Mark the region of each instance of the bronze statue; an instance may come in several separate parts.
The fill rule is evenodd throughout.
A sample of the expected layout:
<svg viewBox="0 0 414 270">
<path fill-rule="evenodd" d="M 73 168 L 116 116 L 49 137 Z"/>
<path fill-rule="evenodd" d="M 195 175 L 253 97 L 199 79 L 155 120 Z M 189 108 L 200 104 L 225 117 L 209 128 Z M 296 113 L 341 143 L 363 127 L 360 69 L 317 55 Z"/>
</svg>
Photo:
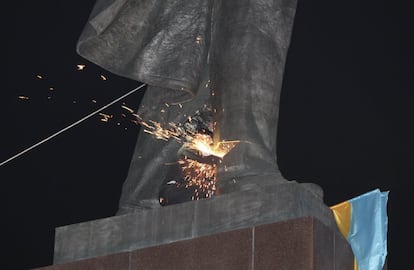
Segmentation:
<svg viewBox="0 0 414 270">
<path fill-rule="evenodd" d="M 217 165 L 218 194 L 249 188 L 253 185 L 288 181 L 281 175 L 277 165 L 276 142 L 280 95 L 284 70 L 296 9 L 296 0 L 187 0 L 98 0 L 77 44 L 77 51 L 81 56 L 115 74 L 148 84 L 137 114 L 145 121 L 151 120 L 160 123 L 184 123 L 195 116 L 207 123 L 203 130 L 212 133 L 215 142 L 224 141 L 240 141 Z M 156 140 L 141 129 L 119 203 L 118 215 L 145 208 L 160 207 L 159 194 L 163 187 L 174 180 L 175 167 L 170 165 L 176 163 L 181 144 L 174 140 Z"/>
</svg>

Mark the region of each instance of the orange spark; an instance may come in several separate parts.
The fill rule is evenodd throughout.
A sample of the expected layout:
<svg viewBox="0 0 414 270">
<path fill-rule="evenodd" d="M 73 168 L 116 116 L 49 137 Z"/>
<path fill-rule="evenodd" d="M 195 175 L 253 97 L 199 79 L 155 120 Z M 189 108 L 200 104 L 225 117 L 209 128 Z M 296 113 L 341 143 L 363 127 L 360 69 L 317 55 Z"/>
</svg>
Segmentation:
<svg viewBox="0 0 414 270">
<path fill-rule="evenodd" d="M 166 141 L 170 139 L 174 139 L 183 144 L 184 147 L 192 152 L 196 153 L 197 156 L 206 157 L 213 156 L 219 158 L 218 162 L 240 142 L 238 141 L 222 141 L 215 144 L 213 143 L 213 139 L 210 135 L 198 133 L 193 133 L 183 128 L 180 124 L 168 123 L 169 127 L 167 128 L 163 127 L 160 123 L 151 120 L 147 122 L 142 119 L 138 114 L 132 114 L 137 118 L 137 122 L 143 126 L 144 132 L 153 135 L 156 139 L 160 139 Z M 197 200 L 203 198 L 208 198 L 213 196 L 216 190 L 217 174 L 217 164 L 215 164 L 217 160 L 210 163 L 201 162 L 197 160 L 187 157 L 178 161 L 181 167 L 184 176 L 185 184 L 185 188 L 194 188 L 193 200 Z M 191 116 L 187 119 L 191 122 Z"/>
<path fill-rule="evenodd" d="M 102 113 L 99 113 L 99 114 L 102 118 L 101 117 L 101 121 L 105 122 L 109 122 L 109 120 L 114 116 Z"/>
<path fill-rule="evenodd" d="M 214 164 L 208 164 L 199 162 L 195 160 L 189 159 L 180 159 L 178 162 L 180 165 L 185 176 L 185 188 L 193 187 L 195 188 L 193 197 L 191 199 L 196 200 L 203 198 L 208 198 L 213 196 L 216 190 L 216 182 L 217 166 Z"/>
<path fill-rule="evenodd" d="M 130 112 L 131 113 L 135 112 L 134 111 L 134 110 L 124 105 L 121 105 L 121 109 L 122 108 Z"/>
</svg>

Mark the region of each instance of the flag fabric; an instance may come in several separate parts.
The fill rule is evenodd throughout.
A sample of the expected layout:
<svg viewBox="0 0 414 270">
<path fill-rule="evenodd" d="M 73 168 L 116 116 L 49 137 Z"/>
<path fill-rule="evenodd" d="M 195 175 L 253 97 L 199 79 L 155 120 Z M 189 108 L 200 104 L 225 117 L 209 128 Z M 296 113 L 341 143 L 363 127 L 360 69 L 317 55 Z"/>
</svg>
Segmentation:
<svg viewBox="0 0 414 270">
<path fill-rule="evenodd" d="M 378 188 L 349 200 L 330 207 L 333 213 L 339 229 L 349 243 L 353 251 L 355 258 L 355 270 L 381 270 L 383 268 L 387 254 L 387 230 L 388 226 L 387 207 L 388 197 L 389 191 L 382 192 Z"/>
</svg>

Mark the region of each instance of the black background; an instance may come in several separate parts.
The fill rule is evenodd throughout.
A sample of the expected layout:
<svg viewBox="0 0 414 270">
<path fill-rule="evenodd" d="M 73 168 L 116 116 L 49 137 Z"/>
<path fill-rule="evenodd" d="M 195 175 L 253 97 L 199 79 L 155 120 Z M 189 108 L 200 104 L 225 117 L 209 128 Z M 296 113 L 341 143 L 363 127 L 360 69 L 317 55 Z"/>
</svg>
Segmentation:
<svg viewBox="0 0 414 270">
<path fill-rule="evenodd" d="M 413 149 L 413 97 L 411 84 L 412 64 L 408 8 L 382 1 L 299 1 L 282 91 L 278 144 L 278 159 L 282 172 L 288 179 L 319 184 L 324 190 L 326 204 L 333 205 L 376 188 L 390 192 L 388 204 L 389 231 L 388 236 L 388 269 L 403 269 L 410 265 L 405 248 L 411 235 L 411 192 L 409 185 L 412 179 Z M 0 166 L 1 199 L 4 210 L 1 220 L 2 250 L 1 269 L 28 269 L 52 264 L 55 227 L 107 217 L 115 214 L 122 184 L 126 175 L 139 128 L 122 115 L 121 104 L 136 109 L 144 91 L 138 91 L 102 112 L 113 115 L 112 121 L 104 122 L 96 115 Z M 81 58 L 75 51 L 75 45 L 95 1 L 89 0 L 64 2 L 45 0 L 41 1 L 17 1 L 3 10 L 3 40 L 8 44 L 3 55 L 7 60 L 2 62 L 6 83 L 1 92 L 1 122 L 0 163 L 71 124 L 139 85 L 140 83 L 113 75 Z M 86 64 L 84 71 L 77 71 L 76 64 Z M 30 99 L 19 99 L 23 95 Z"/>
</svg>

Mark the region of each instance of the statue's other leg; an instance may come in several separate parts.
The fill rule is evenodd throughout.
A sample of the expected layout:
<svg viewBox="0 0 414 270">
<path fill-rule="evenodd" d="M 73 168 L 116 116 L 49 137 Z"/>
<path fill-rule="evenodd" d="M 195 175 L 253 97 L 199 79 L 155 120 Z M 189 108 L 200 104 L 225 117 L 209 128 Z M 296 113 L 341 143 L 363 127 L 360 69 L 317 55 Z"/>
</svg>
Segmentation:
<svg viewBox="0 0 414 270">
<path fill-rule="evenodd" d="M 285 1 L 278 0 L 268 1 L 225 0 L 217 1 L 214 7 L 213 28 L 213 45 L 210 51 L 210 61 L 212 84 L 215 127 L 214 133 L 215 141 L 228 140 L 240 140 L 239 144 L 225 156 L 219 168 L 218 177 L 218 184 L 219 192 L 223 193 L 248 188 L 252 185 L 261 185 L 268 181 L 286 182 L 278 169 L 276 153 L 276 141 L 279 107 L 279 102 L 284 69 L 295 13 L 296 1 Z"/>
<path fill-rule="evenodd" d="M 127 177 L 123 185 L 117 215 L 135 211 L 141 209 L 159 207 L 158 196 L 158 189 L 164 179 L 170 163 L 174 162 L 175 154 L 179 147 L 178 143 L 172 140 L 168 141 L 159 140 L 144 131 L 145 127 L 141 126 L 130 165 Z M 142 100 L 137 114 L 141 116 L 144 121 L 154 121 L 164 124 L 169 115 L 165 115 L 160 111 L 165 110 L 166 105 L 161 102 L 161 98 L 165 90 L 157 87 L 148 86 Z M 171 106 L 166 112 L 170 114 L 177 110 L 176 106 Z"/>
<path fill-rule="evenodd" d="M 119 215 L 144 209 L 160 207 L 159 194 L 161 186 L 170 178 L 176 177 L 177 169 L 177 153 L 182 144 L 172 138 L 166 141 L 158 139 L 144 131 L 145 127 L 141 125 L 135 148 L 130 165 L 127 177 L 123 185 L 117 215 Z M 207 74 L 206 79 L 202 81 L 196 95 L 190 102 L 182 103 L 172 103 L 175 97 L 173 90 L 151 86 L 147 88 L 137 113 L 145 122 L 150 123 L 150 120 L 160 123 L 162 127 L 167 128 L 169 123 L 179 124 L 184 122 L 198 110 L 204 106 L 211 106 L 206 103 L 210 102 L 210 91 L 206 86 Z"/>
</svg>

